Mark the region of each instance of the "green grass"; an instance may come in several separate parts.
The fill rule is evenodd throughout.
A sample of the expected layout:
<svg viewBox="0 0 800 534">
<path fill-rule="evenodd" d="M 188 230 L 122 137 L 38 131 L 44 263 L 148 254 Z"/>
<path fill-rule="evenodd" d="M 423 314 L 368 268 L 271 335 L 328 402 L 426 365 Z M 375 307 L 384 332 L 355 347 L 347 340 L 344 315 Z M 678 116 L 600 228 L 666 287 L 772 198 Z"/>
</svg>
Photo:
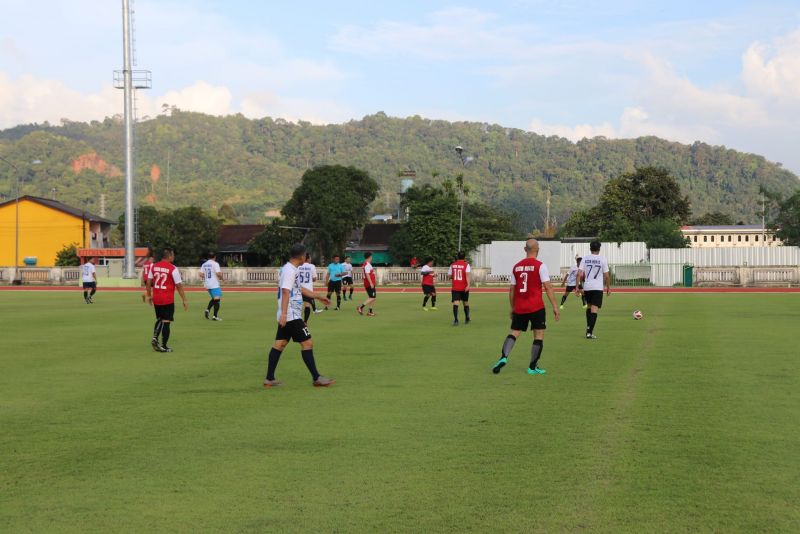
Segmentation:
<svg viewBox="0 0 800 534">
<path fill-rule="evenodd" d="M 339 380 L 331 389 L 313 389 L 296 345 L 289 345 L 277 372 L 286 387 L 262 390 L 267 351 L 275 331 L 275 294 L 226 294 L 220 324 L 202 320 L 203 294 L 192 293 L 190 313 L 178 312 L 172 335 L 173 355 L 156 354 L 148 348 L 153 312 L 133 293 L 99 292 L 92 307 L 83 304 L 79 293 L 0 293 L 0 324 L 4 333 L 0 364 L 0 531 L 114 531 L 559 532 L 800 532 L 800 374 L 796 341 L 800 316 L 796 295 L 612 295 L 599 317 L 595 343 L 582 338 L 583 312 L 571 298 L 560 324 L 550 320 L 541 364 L 547 376 L 527 376 L 531 334 L 522 338 L 499 377 L 489 372 L 508 329 L 505 295 L 473 294 L 473 325 L 452 329 L 449 305 L 443 301 L 438 312 L 422 313 L 417 295 L 380 295 L 375 318 L 359 317 L 348 302 L 344 311 L 313 316 L 311 324 L 319 370 Z M 639 307 L 645 320 L 634 322 L 629 314 Z"/>
</svg>

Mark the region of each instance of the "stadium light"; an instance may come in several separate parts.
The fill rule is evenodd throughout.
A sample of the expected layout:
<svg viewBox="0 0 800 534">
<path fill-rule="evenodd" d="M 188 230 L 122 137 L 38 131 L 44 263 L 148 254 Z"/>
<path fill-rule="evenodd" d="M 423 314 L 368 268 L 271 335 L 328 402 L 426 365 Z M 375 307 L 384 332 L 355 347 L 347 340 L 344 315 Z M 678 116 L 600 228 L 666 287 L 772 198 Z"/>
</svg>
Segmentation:
<svg viewBox="0 0 800 534">
<path fill-rule="evenodd" d="M 458 247 L 458 251 L 461 251 L 462 239 L 463 216 L 464 200 L 464 174 L 462 173 L 461 181 L 459 189 L 460 191 L 460 217 L 459 226 Z M 458 144 L 455 149 L 465 170 L 467 165 L 474 158 L 464 155 L 464 148 Z"/>
</svg>

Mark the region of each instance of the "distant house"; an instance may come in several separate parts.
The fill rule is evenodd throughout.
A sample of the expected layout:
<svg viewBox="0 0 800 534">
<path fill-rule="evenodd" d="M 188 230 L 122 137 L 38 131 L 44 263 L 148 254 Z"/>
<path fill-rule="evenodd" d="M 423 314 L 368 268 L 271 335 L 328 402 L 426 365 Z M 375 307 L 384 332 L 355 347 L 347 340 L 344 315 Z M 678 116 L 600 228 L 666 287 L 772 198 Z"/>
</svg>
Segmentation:
<svg viewBox="0 0 800 534">
<path fill-rule="evenodd" d="M 373 253 L 373 258 L 372 263 L 375 265 L 392 265 L 392 258 L 389 251 L 389 246 L 391 239 L 394 235 L 402 226 L 398 224 L 375 223 L 373 224 L 367 224 L 361 229 L 357 230 L 351 235 L 350 244 L 345 250 L 346 254 L 351 256 L 353 264 L 359 265 L 364 262 L 364 253 L 369 251 Z"/>
<path fill-rule="evenodd" d="M 692 248 L 736 247 L 764 247 L 781 246 L 782 242 L 774 236 L 774 232 L 759 225 L 718 225 L 706 226 L 701 225 L 697 226 L 684 226 L 680 229 L 683 235 L 689 239 Z"/>
<path fill-rule="evenodd" d="M 248 225 L 223 225 L 220 229 L 219 236 L 217 242 L 217 260 L 222 266 L 231 265 L 253 266 L 257 264 L 255 255 L 249 252 L 249 244 L 251 240 L 265 229 L 265 225 L 252 224 Z"/>
<path fill-rule="evenodd" d="M 19 243 L 18 258 L 19 266 L 25 265 L 50 267 L 55 265 L 57 252 L 67 245 L 74 243 L 79 247 L 88 249 L 109 247 L 109 234 L 113 221 L 65 204 L 55 200 L 26 195 L 19 198 L 19 217 L 17 225 L 17 200 L 13 199 L 0 204 L 0 266 L 14 266 L 15 242 L 16 235 Z"/>
</svg>

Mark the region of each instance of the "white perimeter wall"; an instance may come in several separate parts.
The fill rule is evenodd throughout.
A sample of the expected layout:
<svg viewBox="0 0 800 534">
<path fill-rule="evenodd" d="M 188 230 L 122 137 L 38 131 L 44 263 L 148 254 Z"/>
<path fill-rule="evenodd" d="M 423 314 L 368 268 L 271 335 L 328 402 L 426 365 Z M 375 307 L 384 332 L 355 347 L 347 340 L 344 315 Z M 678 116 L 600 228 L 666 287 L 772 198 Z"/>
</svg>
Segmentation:
<svg viewBox="0 0 800 534">
<path fill-rule="evenodd" d="M 510 275 L 512 267 L 526 256 L 524 249 L 525 241 L 493 241 L 490 246 L 489 260 L 488 264 L 491 274 L 496 275 Z M 560 269 L 560 265 L 561 243 L 557 241 L 540 241 L 540 250 L 538 259 L 547 265 L 550 273 L 555 274 L 559 273 Z"/>
</svg>

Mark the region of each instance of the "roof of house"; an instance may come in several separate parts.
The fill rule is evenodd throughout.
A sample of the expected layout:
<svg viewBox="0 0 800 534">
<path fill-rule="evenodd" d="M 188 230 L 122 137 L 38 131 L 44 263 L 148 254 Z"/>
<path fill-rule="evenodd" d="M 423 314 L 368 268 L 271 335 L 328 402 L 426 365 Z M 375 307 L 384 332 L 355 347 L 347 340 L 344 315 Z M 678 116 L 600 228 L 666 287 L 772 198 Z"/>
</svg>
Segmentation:
<svg viewBox="0 0 800 534">
<path fill-rule="evenodd" d="M 19 201 L 26 200 L 40 204 L 86 220 L 92 222 L 97 222 L 111 224 L 117 224 L 113 221 L 93 214 L 84 210 L 72 207 L 58 201 L 29 195 L 20 196 Z M 0 203 L 0 207 L 15 203 L 17 199 L 12 199 L 5 202 Z"/>
<path fill-rule="evenodd" d="M 247 252 L 249 247 L 249 243 L 253 238 L 264 230 L 265 225 L 253 224 L 247 225 L 223 225 L 220 229 L 217 244 L 217 252 L 224 253 L 243 252 Z"/>
<path fill-rule="evenodd" d="M 760 225 L 749 225 L 687 225 L 682 227 L 683 230 L 716 231 L 762 230 L 764 228 Z"/>
</svg>

